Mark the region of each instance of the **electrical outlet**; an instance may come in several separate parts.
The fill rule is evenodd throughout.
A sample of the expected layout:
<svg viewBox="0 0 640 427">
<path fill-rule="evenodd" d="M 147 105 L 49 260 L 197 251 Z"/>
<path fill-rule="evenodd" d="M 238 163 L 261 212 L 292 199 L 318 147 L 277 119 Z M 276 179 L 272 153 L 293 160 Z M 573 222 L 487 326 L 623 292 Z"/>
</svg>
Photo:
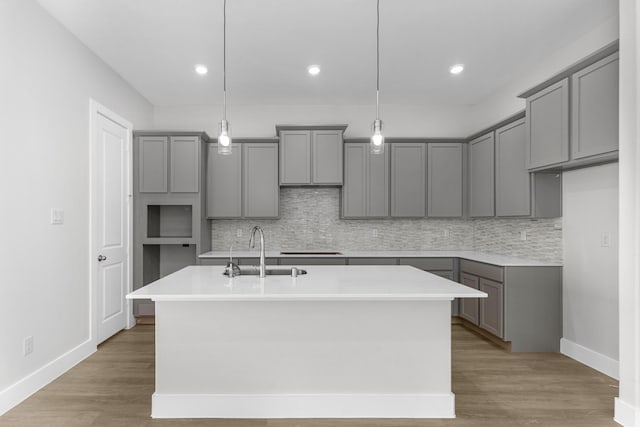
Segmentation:
<svg viewBox="0 0 640 427">
<path fill-rule="evenodd" d="M 374 237 L 378 237 L 378 230 L 376 229 L 372 229 L 372 236 Z"/>
<path fill-rule="evenodd" d="M 23 348 L 23 352 L 24 356 L 28 356 L 29 354 L 33 353 L 34 349 L 34 340 L 33 336 L 29 336 L 24 339 Z"/>
<path fill-rule="evenodd" d="M 520 230 L 520 240 L 522 241 L 526 241 L 527 239 L 527 234 L 526 230 L 522 230 L 521 232 Z"/>
<path fill-rule="evenodd" d="M 448 229 L 444 229 L 446 230 L 443 230 L 443 237 L 446 239 L 450 238 L 450 231 Z"/>
<path fill-rule="evenodd" d="M 242 229 L 237 229 L 236 232 L 236 237 L 242 237 L 243 235 Z"/>
</svg>

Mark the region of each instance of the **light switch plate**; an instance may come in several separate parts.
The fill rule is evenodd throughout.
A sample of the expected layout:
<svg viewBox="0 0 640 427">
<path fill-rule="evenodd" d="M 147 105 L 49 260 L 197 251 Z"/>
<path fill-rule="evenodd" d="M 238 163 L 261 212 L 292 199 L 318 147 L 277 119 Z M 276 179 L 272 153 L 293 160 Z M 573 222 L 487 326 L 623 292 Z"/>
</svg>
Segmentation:
<svg viewBox="0 0 640 427">
<path fill-rule="evenodd" d="M 52 225 L 59 225 L 64 224 L 64 210 L 61 209 L 51 208 L 51 220 L 50 220 Z"/>
</svg>

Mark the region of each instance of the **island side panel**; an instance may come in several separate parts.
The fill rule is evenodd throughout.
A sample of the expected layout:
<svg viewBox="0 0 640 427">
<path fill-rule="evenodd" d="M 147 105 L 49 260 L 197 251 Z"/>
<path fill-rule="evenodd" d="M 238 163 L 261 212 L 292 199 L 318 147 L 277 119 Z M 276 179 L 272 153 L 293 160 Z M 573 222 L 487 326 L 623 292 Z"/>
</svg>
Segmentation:
<svg viewBox="0 0 640 427">
<path fill-rule="evenodd" d="M 154 395 L 153 416 L 160 417 L 454 417 L 451 387 L 451 351 L 450 300 L 436 301 L 238 301 L 158 302 L 156 332 L 156 391 Z"/>
</svg>

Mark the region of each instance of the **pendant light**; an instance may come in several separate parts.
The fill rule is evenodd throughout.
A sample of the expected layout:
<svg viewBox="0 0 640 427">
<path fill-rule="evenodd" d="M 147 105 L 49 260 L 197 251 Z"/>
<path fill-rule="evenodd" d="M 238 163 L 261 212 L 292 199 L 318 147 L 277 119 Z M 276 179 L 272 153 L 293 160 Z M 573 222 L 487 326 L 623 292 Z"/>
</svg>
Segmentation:
<svg viewBox="0 0 640 427">
<path fill-rule="evenodd" d="M 379 35 L 380 19 L 380 0 L 377 0 L 377 15 L 376 38 L 377 43 L 376 52 L 377 61 L 376 66 L 377 71 L 376 80 L 376 118 L 372 125 L 372 135 L 370 141 L 371 154 L 383 154 L 385 145 L 384 143 L 383 124 L 379 117 L 379 93 L 380 57 L 380 39 Z"/>
<path fill-rule="evenodd" d="M 232 152 L 232 141 L 229 123 L 226 119 L 226 5 L 227 1 L 224 0 L 223 7 L 223 117 L 219 125 L 218 144 L 218 153 L 222 155 L 230 155 Z"/>
</svg>

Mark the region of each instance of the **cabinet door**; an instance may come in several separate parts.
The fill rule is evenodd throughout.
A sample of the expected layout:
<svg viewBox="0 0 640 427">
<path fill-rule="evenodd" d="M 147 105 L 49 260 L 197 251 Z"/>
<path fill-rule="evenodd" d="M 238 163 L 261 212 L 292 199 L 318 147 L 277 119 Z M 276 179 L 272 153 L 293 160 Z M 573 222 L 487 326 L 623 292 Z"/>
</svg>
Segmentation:
<svg viewBox="0 0 640 427">
<path fill-rule="evenodd" d="M 561 163 L 569 160 L 569 112 L 568 79 L 565 79 L 533 95 L 526 100 L 526 120 L 527 164 L 529 169 Z"/>
<path fill-rule="evenodd" d="M 312 184 L 339 185 L 343 184 L 343 142 L 342 131 L 336 130 L 321 130 L 317 131 L 312 131 Z"/>
<path fill-rule="evenodd" d="M 207 193 L 206 198 L 208 218 L 238 218 L 242 216 L 242 166 L 241 162 L 242 156 L 241 144 L 232 144 L 232 153 L 229 155 L 222 155 L 218 154 L 218 143 L 209 143 L 208 148 L 207 179 Z"/>
<path fill-rule="evenodd" d="M 489 133 L 471 141 L 469 147 L 469 166 L 470 216 L 475 217 L 490 217 L 495 215 L 494 204 L 494 133 Z"/>
<path fill-rule="evenodd" d="M 389 183 L 390 177 L 389 158 L 390 160 L 389 150 L 385 150 L 383 154 L 371 154 L 369 143 L 365 143 L 365 152 L 368 159 L 367 166 L 367 191 L 366 212 L 368 217 L 375 217 L 380 218 L 389 216 Z"/>
<path fill-rule="evenodd" d="M 521 119 L 496 130 L 495 135 L 496 150 L 495 157 L 495 180 L 496 216 L 529 216 L 531 212 L 531 177 L 526 166 L 525 151 L 526 140 L 525 135 L 525 120 Z"/>
<path fill-rule="evenodd" d="M 168 137 L 159 137 L 145 136 L 139 138 L 139 192 L 156 193 L 167 192 L 168 148 Z"/>
<path fill-rule="evenodd" d="M 310 163 L 311 155 L 311 131 L 280 131 L 280 185 L 302 185 L 311 183 Z"/>
<path fill-rule="evenodd" d="M 503 339 L 503 284 L 486 279 L 480 278 L 479 283 L 479 290 L 488 294 L 488 297 L 480 299 L 479 326 L 484 329 L 497 336 Z"/>
<path fill-rule="evenodd" d="M 425 208 L 426 196 L 426 146 L 422 143 L 395 143 L 391 144 L 391 217 L 424 217 L 426 212 Z"/>
<path fill-rule="evenodd" d="M 607 153 L 618 149 L 618 91 L 619 67 L 618 52 L 572 75 L 572 127 L 571 142 L 573 159 L 578 159 L 594 155 Z"/>
<path fill-rule="evenodd" d="M 459 309 L 459 316 L 477 325 L 479 320 L 479 315 L 478 298 L 460 298 Z M 460 273 L 460 283 L 474 289 L 479 289 L 479 277 L 465 273 Z"/>
<path fill-rule="evenodd" d="M 365 217 L 367 213 L 367 199 L 366 195 L 367 191 L 367 179 L 366 166 L 368 154 L 368 144 L 360 143 L 351 143 L 345 144 L 344 153 L 344 184 L 342 190 L 342 214 L 344 218 Z"/>
<path fill-rule="evenodd" d="M 191 137 L 170 137 L 170 155 L 171 159 L 170 166 L 170 192 L 186 192 L 197 193 L 199 190 L 199 178 L 200 170 L 199 166 L 200 138 L 195 136 Z"/>
<path fill-rule="evenodd" d="M 279 211 L 278 163 L 278 143 L 243 143 L 243 172 L 244 218 L 271 218 L 278 217 Z"/>
<path fill-rule="evenodd" d="M 458 143 L 432 143 L 428 145 L 428 177 L 427 181 L 428 189 L 428 216 L 433 217 L 461 217 L 463 214 L 463 151 L 462 144 Z"/>
</svg>

